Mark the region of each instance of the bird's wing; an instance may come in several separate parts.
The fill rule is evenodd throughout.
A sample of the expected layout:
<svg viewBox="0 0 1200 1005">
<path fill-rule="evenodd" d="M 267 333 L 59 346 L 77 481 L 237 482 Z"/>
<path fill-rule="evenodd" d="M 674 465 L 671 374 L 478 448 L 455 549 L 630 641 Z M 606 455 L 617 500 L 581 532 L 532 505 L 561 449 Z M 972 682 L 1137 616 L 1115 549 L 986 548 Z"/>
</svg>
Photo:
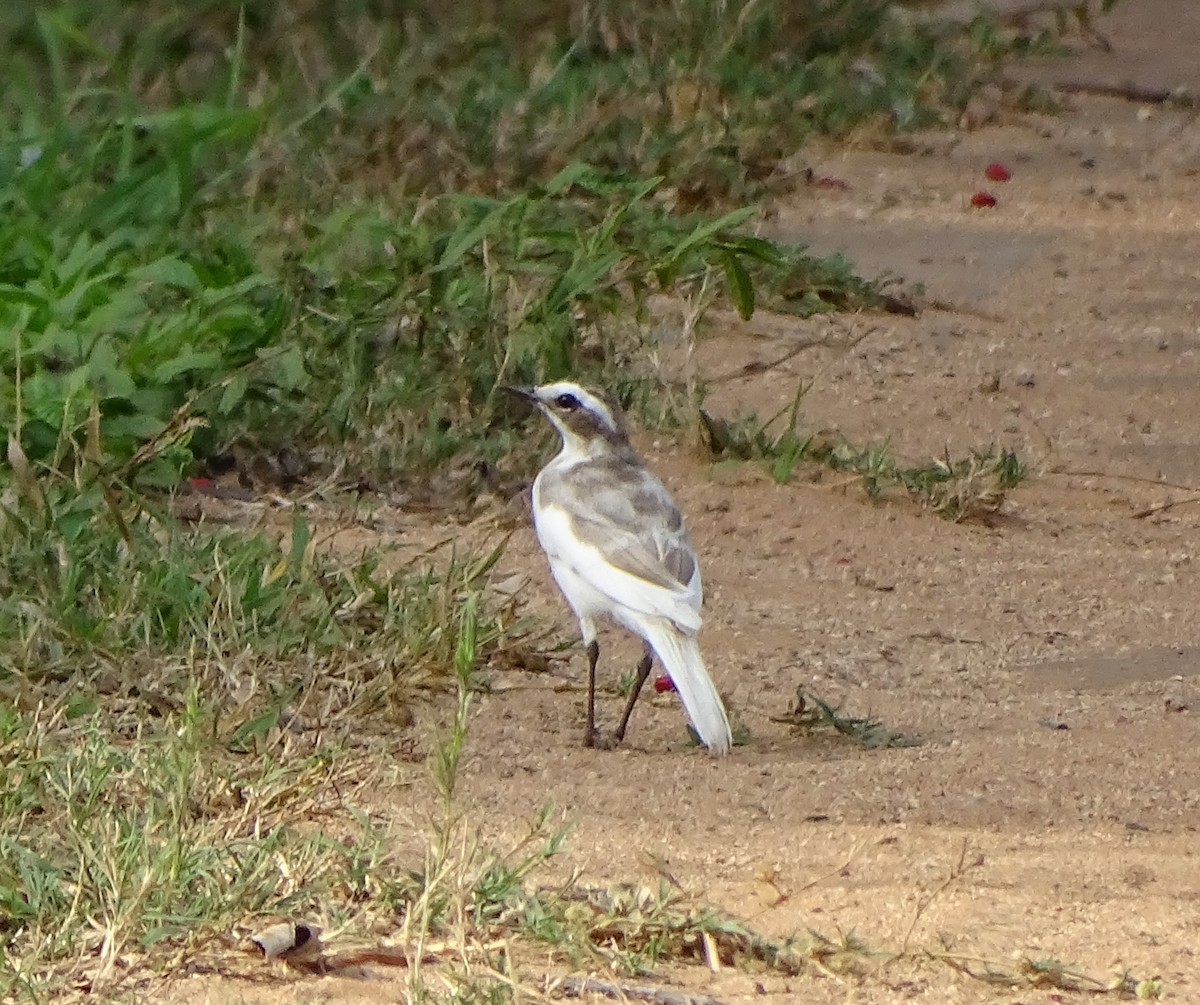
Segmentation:
<svg viewBox="0 0 1200 1005">
<path fill-rule="evenodd" d="M 649 615 L 668 617 L 686 629 L 697 630 L 700 625 L 701 582 L 695 556 L 681 517 L 665 487 L 640 465 L 624 465 L 617 471 L 591 464 L 574 467 L 565 477 L 551 477 L 538 486 L 535 520 L 538 538 L 552 561 L 562 561 L 593 587 L 617 603 Z"/>
</svg>

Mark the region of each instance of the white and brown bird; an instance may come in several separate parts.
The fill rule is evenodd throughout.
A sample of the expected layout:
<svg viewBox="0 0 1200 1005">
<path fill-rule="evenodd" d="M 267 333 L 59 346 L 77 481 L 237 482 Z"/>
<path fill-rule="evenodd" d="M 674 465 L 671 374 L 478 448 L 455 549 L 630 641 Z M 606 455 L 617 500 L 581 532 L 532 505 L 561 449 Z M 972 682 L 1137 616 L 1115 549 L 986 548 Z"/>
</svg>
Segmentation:
<svg viewBox="0 0 1200 1005">
<path fill-rule="evenodd" d="M 702 590 L 699 567 L 680 512 L 662 482 L 646 469 L 632 448 L 617 410 L 600 395 L 568 381 L 531 388 L 505 388 L 532 403 L 553 423 L 563 438 L 560 453 L 540 471 L 533 484 L 532 505 L 535 530 L 558 586 L 578 620 L 589 660 L 589 687 L 585 746 L 610 747 L 623 739 L 632 711 L 656 656 L 673 681 L 697 736 L 713 752 L 726 753 L 733 742 L 726 710 L 705 667 L 698 644 Z M 597 730 L 595 718 L 595 681 L 598 656 L 597 619 L 608 617 L 643 639 L 645 650 L 620 723 L 610 739 Z"/>
</svg>

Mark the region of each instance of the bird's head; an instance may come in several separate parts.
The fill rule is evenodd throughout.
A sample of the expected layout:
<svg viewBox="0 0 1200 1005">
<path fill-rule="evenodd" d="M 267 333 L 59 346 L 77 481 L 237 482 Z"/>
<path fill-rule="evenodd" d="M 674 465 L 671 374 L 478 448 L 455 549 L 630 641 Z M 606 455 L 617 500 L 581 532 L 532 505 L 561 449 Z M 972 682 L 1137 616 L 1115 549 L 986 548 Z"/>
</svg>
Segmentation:
<svg viewBox="0 0 1200 1005">
<path fill-rule="evenodd" d="M 554 425 L 562 435 L 564 447 L 584 453 L 593 453 L 608 448 L 619 449 L 628 447 L 628 439 L 621 414 L 614 404 L 600 391 L 588 389 L 569 381 L 562 381 L 535 387 L 519 387 L 505 386 L 505 390 L 529 402 L 543 413 Z"/>
</svg>

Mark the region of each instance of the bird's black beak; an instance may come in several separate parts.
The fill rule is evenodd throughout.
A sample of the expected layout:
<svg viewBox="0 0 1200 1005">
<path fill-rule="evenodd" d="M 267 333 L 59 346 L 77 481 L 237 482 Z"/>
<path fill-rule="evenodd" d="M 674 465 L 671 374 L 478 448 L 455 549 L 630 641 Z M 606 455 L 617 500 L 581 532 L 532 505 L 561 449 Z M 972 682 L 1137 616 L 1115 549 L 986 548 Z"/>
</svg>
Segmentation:
<svg viewBox="0 0 1200 1005">
<path fill-rule="evenodd" d="M 503 391 L 514 396 L 522 399 L 532 404 L 536 404 L 538 399 L 533 388 L 525 386 L 499 385 L 499 390 Z"/>
</svg>

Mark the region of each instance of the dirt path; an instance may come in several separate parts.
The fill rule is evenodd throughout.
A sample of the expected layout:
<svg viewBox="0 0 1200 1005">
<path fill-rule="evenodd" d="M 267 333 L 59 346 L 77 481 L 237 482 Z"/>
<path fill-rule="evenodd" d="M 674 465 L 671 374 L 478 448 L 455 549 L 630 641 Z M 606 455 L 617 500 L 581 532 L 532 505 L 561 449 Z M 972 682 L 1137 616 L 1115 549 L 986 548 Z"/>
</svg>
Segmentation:
<svg viewBox="0 0 1200 1005">
<path fill-rule="evenodd" d="M 512 839 L 547 801 L 574 826 L 562 864 L 599 883 L 651 875 L 647 853 L 660 858 L 683 885 L 772 933 L 852 931 L 880 951 L 950 946 L 966 955 L 1009 961 L 1015 953 L 1057 957 L 1103 978 L 1116 966 L 1162 977 L 1173 1001 L 1200 1001 L 1194 942 L 1200 923 L 1200 770 L 1196 718 L 1200 713 L 1200 569 L 1193 556 L 1200 531 L 1200 504 L 1185 504 L 1139 520 L 1136 510 L 1200 490 L 1200 127 L 1192 114 L 1084 98 L 1064 118 L 1026 119 L 960 137 L 931 137 L 907 155 L 825 150 L 813 164 L 851 184 L 849 191 L 808 190 L 779 211 L 777 232 L 925 282 L 929 296 L 957 309 L 927 309 L 919 319 L 887 319 L 852 351 L 814 349 L 777 368 L 720 385 L 712 409 L 783 406 L 802 379 L 816 378 L 803 407 L 806 428 L 837 427 L 853 439 L 891 437 L 896 453 L 916 458 L 995 442 L 1016 447 L 1039 474 L 1016 492 L 995 526 L 949 524 L 904 504 L 873 505 L 834 478 L 779 487 L 753 466 L 721 473 L 654 442 L 641 445 L 686 512 L 707 580 L 705 648 L 710 667 L 754 739 L 720 762 L 682 747 L 682 718 L 669 695 L 638 708 L 626 748 L 612 754 L 581 749 L 583 694 L 559 689 L 563 679 L 503 674 L 500 692 L 477 705 L 465 775 L 466 803 L 498 842 Z M 1050 1001 L 1047 991 L 995 989 L 939 965 L 877 960 L 865 983 L 672 969 L 663 978 L 732 1002 Z M 799 684 L 928 741 L 917 748 L 870 751 L 775 724 Z M 776 325 L 765 318 L 710 337 L 698 359 L 710 375 L 777 358 L 792 340 L 826 333 L 828 321 Z M 210 1001 L 396 1000 L 392 974 L 373 982 L 328 978 L 283 992 L 205 986 Z M 528 530 L 520 530 L 504 562 L 533 576 L 532 601 L 572 631 Z M 609 674 L 633 666 L 634 647 L 614 638 L 604 653 Z M 1014 177 L 1000 186 L 981 177 L 987 162 L 1004 161 Z M 1000 200 L 993 210 L 970 211 L 968 197 L 986 187 Z M 577 653 L 563 672 L 580 682 L 585 663 Z M 945 885 L 959 858 L 970 868 Z"/>
<path fill-rule="evenodd" d="M 1198 574 L 1193 555 L 1200 505 L 1135 520 L 1136 509 L 1189 494 L 1153 480 L 1200 485 L 1200 220 L 1196 177 L 1160 163 L 1163 139 L 1187 117 L 1112 101 L 1084 101 L 1072 116 L 990 129 L 913 156 L 844 152 L 821 159 L 820 170 L 851 182 L 850 192 L 802 199 L 781 211 L 778 228 L 923 277 L 932 296 L 964 307 L 888 323 L 849 354 L 817 349 L 776 370 L 723 386 L 713 407 L 784 405 L 801 379 L 817 376 L 804 410 L 806 424 L 869 438 L 891 433 L 897 451 L 914 457 L 996 442 L 1013 445 L 1041 471 L 994 527 L 951 525 L 902 505 L 873 506 L 828 484 L 778 487 L 752 468 L 719 478 L 691 459 L 645 451 L 678 494 L 703 557 L 709 596 L 705 640 L 709 661 L 755 739 L 724 763 L 676 751 L 680 722 L 669 697 L 636 717 L 631 746 L 615 755 L 580 750 L 581 700 L 543 687 L 496 697 L 482 706 L 473 739 L 472 800 L 483 816 L 516 824 L 549 800 L 574 822 L 573 859 L 599 880 L 645 871 L 645 852 L 663 857 L 680 881 L 774 932 L 854 930 L 874 947 L 936 946 L 943 932 L 962 953 L 1004 960 L 1017 951 L 1062 958 L 1104 977 L 1118 961 L 1142 975 L 1161 974 L 1178 1000 L 1200 1000 L 1191 944 L 1200 918 L 1200 756 L 1196 755 Z M 876 752 L 798 736 L 774 723 L 799 683 L 929 740 L 918 748 Z M 863 1000 L 987 1001 L 997 993 L 944 969 L 915 973 L 903 966 L 869 981 Z M 776 337 L 749 328 L 712 339 L 699 354 L 709 373 L 779 357 L 787 339 L 821 334 L 825 322 L 809 322 Z M 994 211 L 972 212 L 964 205 L 993 159 L 1013 168 Z M 965 841 L 976 867 L 936 898 L 909 933 L 919 901 L 947 877 Z M 534 571 L 550 604 L 555 598 L 531 539 L 524 534 L 508 561 Z M 754 997 L 756 978 L 730 974 L 711 982 L 726 1000 Z M 760 875 L 774 869 L 784 892 L 835 873 L 774 909 Z M 802 989 L 805 1001 L 846 1001 L 847 988 L 822 981 Z"/>
</svg>

